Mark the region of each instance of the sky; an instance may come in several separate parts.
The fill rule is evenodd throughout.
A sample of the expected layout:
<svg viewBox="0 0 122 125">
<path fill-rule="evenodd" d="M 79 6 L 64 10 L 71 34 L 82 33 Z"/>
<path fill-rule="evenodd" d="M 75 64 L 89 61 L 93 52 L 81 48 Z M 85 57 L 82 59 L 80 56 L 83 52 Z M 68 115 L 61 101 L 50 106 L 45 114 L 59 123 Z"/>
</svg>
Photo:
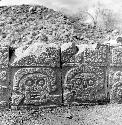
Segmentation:
<svg viewBox="0 0 122 125">
<path fill-rule="evenodd" d="M 120 23 L 119 23 L 122 27 L 122 0 L 0 0 L 0 6 L 9 5 L 13 5 L 30 4 L 35 4 L 42 5 L 49 8 L 56 10 L 64 10 L 69 14 L 75 13 L 79 11 L 80 10 L 84 10 L 84 9 L 86 10 L 87 9 L 90 14 L 94 17 L 95 17 L 95 12 L 96 8 L 100 7 L 101 6 L 105 8 L 107 8 L 113 10 L 113 12 L 118 16 L 114 17 L 118 19 Z"/>
<path fill-rule="evenodd" d="M 78 8 L 87 8 L 91 9 L 99 5 L 102 5 L 115 11 L 116 12 L 120 12 L 120 9 L 122 9 L 122 0 L 1 0 L 0 2 L 0 6 L 5 5 L 13 5 L 28 4 L 38 4 L 43 5 L 49 8 L 51 8 L 55 10 L 60 10 L 58 9 L 64 8 L 72 12 L 76 12 L 80 9 Z"/>
</svg>

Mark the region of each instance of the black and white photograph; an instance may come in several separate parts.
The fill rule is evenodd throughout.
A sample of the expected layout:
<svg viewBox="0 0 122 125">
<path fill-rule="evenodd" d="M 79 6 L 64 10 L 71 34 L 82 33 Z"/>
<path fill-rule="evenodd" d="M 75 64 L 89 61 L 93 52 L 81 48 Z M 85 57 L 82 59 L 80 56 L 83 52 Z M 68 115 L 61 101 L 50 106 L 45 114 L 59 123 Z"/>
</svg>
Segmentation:
<svg viewBox="0 0 122 125">
<path fill-rule="evenodd" d="M 0 0 L 0 125 L 122 125 L 122 1 L 120 0 Z"/>
</svg>

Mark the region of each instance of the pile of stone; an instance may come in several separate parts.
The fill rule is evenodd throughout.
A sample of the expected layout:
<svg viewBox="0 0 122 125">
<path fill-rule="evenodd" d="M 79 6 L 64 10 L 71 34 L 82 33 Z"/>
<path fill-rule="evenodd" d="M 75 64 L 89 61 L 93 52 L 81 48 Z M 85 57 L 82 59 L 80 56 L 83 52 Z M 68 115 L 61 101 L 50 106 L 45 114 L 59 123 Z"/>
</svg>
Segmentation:
<svg viewBox="0 0 122 125">
<path fill-rule="evenodd" d="M 3 44 L 3 42 L 7 43 L 12 47 L 17 48 L 23 45 L 29 45 L 36 42 L 55 43 L 61 45 L 66 42 L 73 41 L 78 44 L 85 43 L 93 42 L 97 42 L 101 40 L 105 36 L 103 32 L 103 31 L 98 30 L 94 27 L 90 26 L 90 27 L 76 21 L 72 21 L 72 17 L 69 17 L 59 12 L 57 12 L 51 9 L 49 9 L 43 6 L 31 5 L 23 5 L 19 6 L 4 6 L 0 7 L 0 40 Z"/>
</svg>

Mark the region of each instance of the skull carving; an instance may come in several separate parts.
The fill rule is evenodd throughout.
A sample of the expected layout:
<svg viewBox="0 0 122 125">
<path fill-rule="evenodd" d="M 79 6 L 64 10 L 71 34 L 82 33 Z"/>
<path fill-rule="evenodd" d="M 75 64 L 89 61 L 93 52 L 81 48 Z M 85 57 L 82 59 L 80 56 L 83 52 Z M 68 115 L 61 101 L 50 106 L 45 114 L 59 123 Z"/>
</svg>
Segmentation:
<svg viewBox="0 0 122 125">
<path fill-rule="evenodd" d="M 19 94 L 24 95 L 24 103 L 27 104 L 34 104 L 38 105 L 42 103 L 47 102 L 47 98 L 50 93 L 51 92 L 55 90 L 50 89 L 56 87 L 55 80 L 55 75 L 53 70 L 49 68 L 24 68 L 19 70 L 18 70 L 15 75 L 14 79 L 13 83 L 14 81 L 14 88 L 12 89 L 17 88 L 14 90 L 18 90 Z M 16 91 L 15 93 L 17 94 Z"/>
</svg>

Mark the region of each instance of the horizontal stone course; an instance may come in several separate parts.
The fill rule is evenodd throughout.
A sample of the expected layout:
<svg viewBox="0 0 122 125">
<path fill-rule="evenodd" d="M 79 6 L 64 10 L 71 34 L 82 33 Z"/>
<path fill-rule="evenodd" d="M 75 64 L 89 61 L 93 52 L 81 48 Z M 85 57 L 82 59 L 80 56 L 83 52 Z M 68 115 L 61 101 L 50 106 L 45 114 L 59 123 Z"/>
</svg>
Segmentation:
<svg viewBox="0 0 122 125">
<path fill-rule="evenodd" d="M 60 67 L 60 49 L 57 45 L 53 44 L 48 44 L 36 43 L 32 45 L 30 45 L 25 51 L 24 48 L 22 48 L 15 50 L 16 57 L 12 63 L 10 65 L 14 67 L 19 66 L 41 66 L 56 67 Z"/>
<path fill-rule="evenodd" d="M 19 48 L 15 53 L 12 61 L 6 56 L 6 63 L 8 67 L 0 68 L 0 94 L 1 92 L 0 99 L 0 103 L 1 107 L 9 104 L 10 102 L 12 106 L 17 106 L 17 107 L 25 105 L 45 106 L 60 105 L 64 104 L 68 105 L 76 103 L 74 104 L 92 103 L 100 101 L 111 100 L 111 102 L 121 102 L 120 98 L 121 94 L 121 77 L 120 80 L 116 81 L 116 79 L 119 77 L 115 74 L 121 72 L 121 65 L 115 65 L 115 63 L 112 63 L 112 56 L 111 55 L 113 51 L 112 49 L 116 49 L 116 47 L 111 48 L 107 45 L 94 45 L 94 48 L 87 47 L 82 49 L 78 46 L 73 43 L 69 43 L 62 45 L 64 46 L 59 47 L 54 44 L 49 44 L 51 45 L 45 44 L 36 43 L 28 48 Z M 5 55 L 9 55 L 9 45 L 7 49 L 7 47 L 0 48 L 2 55 L 7 54 Z M 4 61 L 0 63 L 0 65 L 4 65 Z M 65 49 L 61 47 L 66 46 Z M 11 103 L 9 99 L 9 98 L 11 98 Z M 22 53 L 17 53 L 20 51 Z M 36 45 L 34 49 L 34 45 Z M 111 50 L 109 54 L 109 50 Z M 115 79 L 115 75 L 117 78 Z"/>
</svg>

